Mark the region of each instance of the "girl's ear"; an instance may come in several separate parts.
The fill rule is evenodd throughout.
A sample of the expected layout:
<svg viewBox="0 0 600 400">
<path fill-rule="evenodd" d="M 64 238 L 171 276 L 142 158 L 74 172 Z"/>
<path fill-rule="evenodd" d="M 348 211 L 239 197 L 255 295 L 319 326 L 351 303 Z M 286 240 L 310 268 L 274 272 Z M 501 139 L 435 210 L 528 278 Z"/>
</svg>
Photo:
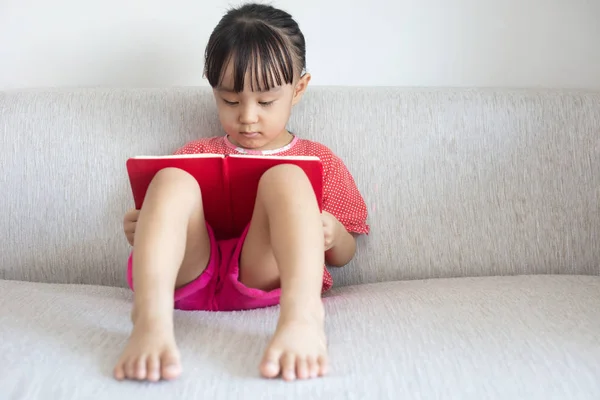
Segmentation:
<svg viewBox="0 0 600 400">
<path fill-rule="evenodd" d="M 292 105 L 296 105 L 301 99 L 306 90 L 309 83 L 311 79 L 311 75 L 309 73 L 305 73 L 305 74 L 301 76 L 296 85 L 294 89 L 294 93 L 292 101 Z"/>
</svg>

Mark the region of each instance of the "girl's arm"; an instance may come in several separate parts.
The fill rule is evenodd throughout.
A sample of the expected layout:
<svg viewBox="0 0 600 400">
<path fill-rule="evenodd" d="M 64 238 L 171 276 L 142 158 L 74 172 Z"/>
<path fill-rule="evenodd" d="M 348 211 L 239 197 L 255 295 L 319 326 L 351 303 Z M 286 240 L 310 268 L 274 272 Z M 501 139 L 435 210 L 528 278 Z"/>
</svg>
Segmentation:
<svg viewBox="0 0 600 400">
<path fill-rule="evenodd" d="M 356 245 L 356 241 L 354 235 L 348 232 L 344 226 L 331 214 L 325 211 L 323 213 L 323 226 L 325 238 L 325 246 L 326 250 L 325 255 L 325 260 L 328 266 L 341 267 L 349 263 L 355 255 Z"/>
</svg>

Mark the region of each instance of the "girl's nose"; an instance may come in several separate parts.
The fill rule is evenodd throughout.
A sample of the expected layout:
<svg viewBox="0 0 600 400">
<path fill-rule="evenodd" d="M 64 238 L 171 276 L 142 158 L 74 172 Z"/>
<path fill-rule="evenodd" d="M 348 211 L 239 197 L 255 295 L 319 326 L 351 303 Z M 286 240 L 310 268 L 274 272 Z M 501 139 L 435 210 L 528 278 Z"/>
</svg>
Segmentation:
<svg viewBox="0 0 600 400">
<path fill-rule="evenodd" d="M 256 109 L 257 108 L 252 105 L 245 105 L 241 110 L 239 117 L 239 121 L 241 124 L 248 125 L 254 124 L 258 122 L 258 114 Z"/>
</svg>

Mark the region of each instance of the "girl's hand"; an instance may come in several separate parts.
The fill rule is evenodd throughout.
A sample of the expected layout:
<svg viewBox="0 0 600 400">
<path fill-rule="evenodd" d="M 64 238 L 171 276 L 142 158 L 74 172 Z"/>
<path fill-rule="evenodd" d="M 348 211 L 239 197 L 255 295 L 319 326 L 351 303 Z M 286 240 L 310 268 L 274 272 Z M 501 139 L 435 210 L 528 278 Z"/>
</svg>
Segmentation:
<svg viewBox="0 0 600 400">
<path fill-rule="evenodd" d="M 339 236 L 341 224 L 333 215 L 325 211 L 322 212 L 322 217 L 324 236 L 324 241 L 325 251 L 327 251 L 334 247 Z"/>
<path fill-rule="evenodd" d="M 134 209 L 129 211 L 125 215 L 123 224 L 124 226 L 124 231 L 128 241 L 132 247 L 134 243 L 134 237 L 136 226 L 140 211 L 138 210 Z"/>
</svg>

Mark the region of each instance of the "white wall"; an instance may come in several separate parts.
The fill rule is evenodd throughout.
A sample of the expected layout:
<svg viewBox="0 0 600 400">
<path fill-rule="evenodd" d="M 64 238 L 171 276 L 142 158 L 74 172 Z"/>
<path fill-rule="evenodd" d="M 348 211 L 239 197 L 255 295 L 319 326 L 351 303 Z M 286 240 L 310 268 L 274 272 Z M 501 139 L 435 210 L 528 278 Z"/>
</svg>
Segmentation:
<svg viewBox="0 0 600 400">
<path fill-rule="evenodd" d="M 287 9 L 297 18 L 307 38 L 309 71 L 313 74 L 313 84 L 321 85 L 491 86 L 539 86 L 600 88 L 600 0 L 275 0 L 272 4 Z M 216 0 L 0 0 L 0 88 L 55 86 L 141 86 L 206 85 L 201 75 L 203 50 L 212 29 L 231 2 Z"/>
</svg>

